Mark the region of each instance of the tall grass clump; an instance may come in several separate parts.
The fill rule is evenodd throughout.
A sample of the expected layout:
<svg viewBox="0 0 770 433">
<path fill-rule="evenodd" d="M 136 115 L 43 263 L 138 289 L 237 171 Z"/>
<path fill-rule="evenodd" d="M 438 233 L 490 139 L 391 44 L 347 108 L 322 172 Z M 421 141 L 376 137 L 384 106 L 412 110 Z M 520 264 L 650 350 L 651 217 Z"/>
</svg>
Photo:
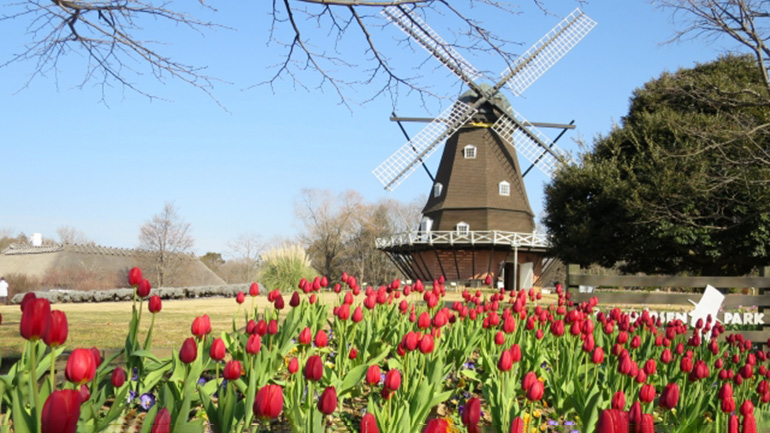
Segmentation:
<svg viewBox="0 0 770 433">
<path fill-rule="evenodd" d="M 278 289 L 285 291 L 294 289 L 302 278 L 311 278 L 315 276 L 316 272 L 311 265 L 309 257 L 303 248 L 299 245 L 282 245 L 271 249 L 264 253 L 260 256 L 262 263 L 259 272 L 259 282 L 265 287 L 269 289 Z"/>
</svg>

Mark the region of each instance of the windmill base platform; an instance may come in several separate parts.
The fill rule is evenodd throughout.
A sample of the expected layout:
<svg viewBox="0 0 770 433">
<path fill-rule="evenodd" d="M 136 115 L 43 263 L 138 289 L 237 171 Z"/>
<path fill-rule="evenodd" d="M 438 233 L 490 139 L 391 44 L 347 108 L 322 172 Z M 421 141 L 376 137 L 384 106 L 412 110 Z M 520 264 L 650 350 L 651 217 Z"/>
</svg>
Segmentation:
<svg viewBox="0 0 770 433">
<path fill-rule="evenodd" d="M 443 275 L 447 281 L 471 287 L 482 285 L 487 275 L 508 290 L 532 287 L 544 270 L 550 246 L 546 237 L 535 233 L 523 233 L 499 231 L 470 231 L 466 232 L 448 231 L 411 231 L 376 240 L 377 249 L 386 253 L 394 264 L 407 276 L 414 280 L 432 281 Z"/>
</svg>

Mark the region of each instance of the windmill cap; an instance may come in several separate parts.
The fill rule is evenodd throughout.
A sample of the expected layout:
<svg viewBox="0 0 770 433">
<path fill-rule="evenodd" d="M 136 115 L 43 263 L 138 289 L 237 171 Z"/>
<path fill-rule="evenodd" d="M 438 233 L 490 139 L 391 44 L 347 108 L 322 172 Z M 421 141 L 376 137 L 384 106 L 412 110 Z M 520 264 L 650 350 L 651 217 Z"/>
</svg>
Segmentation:
<svg viewBox="0 0 770 433">
<path fill-rule="evenodd" d="M 475 89 L 469 89 L 460 96 L 459 99 L 460 101 L 469 105 L 478 100 L 480 95 L 478 93 Z M 498 105 L 503 108 L 508 112 L 510 112 L 511 106 L 508 100 L 502 93 L 498 91 L 493 98 Z M 491 92 L 494 87 L 490 85 L 485 83 L 477 86 L 483 91 L 486 92 Z"/>
</svg>

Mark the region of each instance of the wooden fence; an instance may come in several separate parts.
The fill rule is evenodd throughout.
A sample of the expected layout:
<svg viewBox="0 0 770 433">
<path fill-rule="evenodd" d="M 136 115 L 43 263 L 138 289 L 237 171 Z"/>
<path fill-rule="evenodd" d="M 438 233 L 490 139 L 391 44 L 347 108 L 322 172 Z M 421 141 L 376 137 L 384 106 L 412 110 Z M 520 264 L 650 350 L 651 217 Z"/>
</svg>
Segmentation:
<svg viewBox="0 0 770 433">
<path fill-rule="evenodd" d="M 770 287 L 770 267 L 763 268 L 758 277 L 692 277 L 670 276 L 635 276 L 621 275 L 609 276 L 589 275 L 582 273 L 579 266 L 570 264 L 567 268 L 567 289 L 571 294 L 571 298 L 576 302 L 586 301 L 596 295 L 600 304 L 637 306 L 641 308 L 658 305 L 681 305 L 692 306 L 691 301 L 698 303 L 702 292 L 690 293 L 673 293 L 658 291 L 629 290 L 625 291 L 596 291 L 589 293 L 580 293 L 579 286 L 615 288 L 644 288 L 657 287 L 661 289 L 686 287 L 705 289 L 707 284 L 719 289 L 742 288 L 753 289 L 754 294 L 727 294 L 721 306 L 726 310 L 749 306 L 756 306 L 758 313 L 765 313 L 762 319 L 762 330 L 737 332 L 755 342 L 766 342 L 770 336 L 770 291 L 766 292 Z"/>
</svg>

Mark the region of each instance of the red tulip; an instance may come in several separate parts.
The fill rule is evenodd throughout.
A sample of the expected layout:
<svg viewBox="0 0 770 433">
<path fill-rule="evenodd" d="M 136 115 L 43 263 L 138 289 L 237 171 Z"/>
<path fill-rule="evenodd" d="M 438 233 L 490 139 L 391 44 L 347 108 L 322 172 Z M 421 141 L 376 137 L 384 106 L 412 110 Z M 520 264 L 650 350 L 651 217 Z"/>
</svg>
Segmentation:
<svg viewBox="0 0 770 433">
<path fill-rule="evenodd" d="M 22 337 L 28 340 L 36 341 L 44 336 L 50 330 L 51 316 L 50 303 L 47 299 L 39 298 L 35 298 L 29 300 L 23 310 L 20 325 L 20 332 Z"/>
<path fill-rule="evenodd" d="M 78 392 L 79 392 L 79 396 L 80 402 L 81 404 L 87 402 L 91 396 L 90 391 L 87 385 L 83 384 L 84 385 L 81 385 Z"/>
<path fill-rule="evenodd" d="M 226 349 L 224 341 L 220 338 L 215 338 L 212 343 L 210 350 L 210 356 L 213 360 L 218 361 L 222 361 L 226 354 Z"/>
<path fill-rule="evenodd" d="M 289 363 L 288 368 L 288 373 L 293 374 L 297 372 L 299 368 L 299 362 L 297 358 L 292 358 Z"/>
<path fill-rule="evenodd" d="M 353 360 L 357 358 L 358 354 L 356 347 L 352 347 L 349 353 L 348 358 L 351 360 Z"/>
<path fill-rule="evenodd" d="M 360 433 L 380 433 L 374 415 L 371 413 L 366 413 L 362 418 L 360 426 Z"/>
<path fill-rule="evenodd" d="M 229 381 L 237 380 L 241 376 L 242 366 L 240 361 L 236 360 L 232 360 L 227 362 L 223 371 L 223 378 Z"/>
<path fill-rule="evenodd" d="M 515 417 L 511 425 L 511 428 L 510 433 L 524 433 L 524 423 L 522 418 L 520 417 Z"/>
<path fill-rule="evenodd" d="M 338 402 L 336 391 L 334 387 L 327 387 L 322 393 L 319 399 L 318 404 L 318 408 L 323 414 L 328 415 L 332 414 L 336 410 Z"/>
<path fill-rule="evenodd" d="M 442 418 L 433 418 L 428 421 L 422 433 L 448 433 L 451 431 L 450 426 L 447 420 Z"/>
<path fill-rule="evenodd" d="M 431 320 L 430 316 L 428 312 L 424 312 L 419 316 L 418 321 L 418 327 L 424 329 L 428 329 L 431 325 Z"/>
<path fill-rule="evenodd" d="M 510 349 L 511 357 L 512 362 L 515 363 L 519 362 L 521 359 L 522 355 L 520 346 L 517 344 L 513 344 Z"/>
<path fill-rule="evenodd" d="M 616 433 L 627 432 L 629 423 L 628 414 L 623 411 L 615 409 L 606 409 L 601 413 L 596 430 L 597 433 Z"/>
<path fill-rule="evenodd" d="M 309 327 L 305 327 L 300 333 L 299 335 L 298 342 L 303 345 L 308 345 L 311 343 L 312 339 L 312 332 L 310 328 Z"/>
<path fill-rule="evenodd" d="M 289 305 L 294 308 L 300 305 L 301 301 L 298 291 L 294 291 L 290 299 Z"/>
<path fill-rule="evenodd" d="M 276 419 L 280 414 L 283 407 L 283 390 L 279 385 L 269 384 L 258 390 L 253 406 L 253 410 L 256 417 L 261 418 L 265 418 Z"/>
<path fill-rule="evenodd" d="M 250 285 L 249 292 L 250 296 L 254 297 L 258 296 L 259 292 L 259 284 L 255 282 Z"/>
<path fill-rule="evenodd" d="M 124 384 L 126 379 L 126 375 L 125 371 L 122 367 L 118 366 L 113 371 L 111 378 L 111 383 L 114 388 L 120 388 Z"/>
<path fill-rule="evenodd" d="M 462 414 L 462 424 L 468 427 L 472 426 L 476 426 L 480 420 L 481 410 L 481 406 L 480 401 L 478 397 L 472 397 L 467 401 Z"/>
<path fill-rule="evenodd" d="M 153 314 L 160 312 L 162 308 L 162 301 L 159 295 L 154 295 L 149 298 L 148 305 L 148 307 L 149 311 Z"/>
<path fill-rule="evenodd" d="M 304 375 L 307 380 L 316 381 L 320 380 L 323 375 L 323 361 L 319 355 L 311 355 L 306 362 L 304 371 Z"/>
<path fill-rule="evenodd" d="M 239 291 L 236 296 L 236 302 L 239 304 L 243 304 L 245 301 L 245 294 L 243 291 Z"/>
<path fill-rule="evenodd" d="M 96 364 L 94 356 L 90 349 L 78 348 L 71 353 L 67 361 L 65 372 L 65 376 L 67 380 L 78 385 L 86 383 L 90 381 L 94 378 L 96 370 Z"/>
<path fill-rule="evenodd" d="M 593 352 L 592 355 L 592 362 L 595 364 L 600 364 L 603 362 L 604 358 L 604 351 L 602 347 L 596 347 Z"/>
<path fill-rule="evenodd" d="M 80 413 L 80 407 L 81 405 L 79 392 L 75 390 L 56 390 L 49 395 L 44 404 L 41 415 L 41 429 L 42 433 L 75 433 L 77 429 L 77 425 Z"/>
<path fill-rule="evenodd" d="M 646 403 L 649 403 L 653 401 L 656 395 L 656 391 L 654 386 L 650 384 L 644 384 L 641 389 L 639 396 L 639 400 Z"/>
<path fill-rule="evenodd" d="M 314 342 L 316 347 L 322 348 L 327 346 L 328 342 L 328 337 L 325 331 L 319 329 L 316 334 Z"/>
<path fill-rule="evenodd" d="M 261 337 L 257 334 L 253 334 L 248 337 L 246 348 L 246 353 L 253 355 L 259 353 L 261 346 Z"/>
<path fill-rule="evenodd" d="M 274 302 L 274 308 L 277 310 L 282 310 L 285 306 L 284 300 L 282 296 L 279 294 L 276 298 Z"/>
<path fill-rule="evenodd" d="M 522 380 L 522 389 L 526 391 L 531 387 L 534 382 L 537 382 L 537 378 L 535 373 L 533 371 L 527 372 Z"/>
<path fill-rule="evenodd" d="M 67 341 L 66 340 L 68 335 L 68 327 L 66 315 L 63 311 L 57 310 L 52 310 L 50 317 L 50 327 L 48 332 L 42 337 L 45 344 L 51 347 L 57 347 Z"/>
<path fill-rule="evenodd" d="M 168 408 L 164 407 L 159 410 L 156 415 L 152 426 L 151 433 L 169 433 L 171 426 L 171 416 Z"/>
<path fill-rule="evenodd" d="M 363 311 L 361 307 L 359 305 L 354 311 L 352 317 L 353 322 L 355 323 L 359 323 L 363 318 Z"/>
<path fill-rule="evenodd" d="M 200 339 L 212 331 L 209 315 L 204 315 L 195 318 L 191 326 L 191 333 Z"/>
<path fill-rule="evenodd" d="M 273 335 L 277 334 L 278 330 L 278 322 L 274 319 L 268 323 L 267 330 L 268 335 Z"/>
<path fill-rule="evenodd" d="M 501 354 L 497 366 L 500 371 L 510 371 L 513 365 L 512 355 L 510 350 L 504 350 Z"/>
<path fill-rule="evenodd" d="M 401 374 L 399 370 L 394 369 L 387 372 L 385 376 L 384 385 L 387 390 L 392 391 L 398 390 L 401 384 L 402 379 Z"/>
<path fill-rule="evenodd" d="M 625 399 L 625 394 L 621 391 L 617 391 L 613 396 L 611 401 L 612 409 L 623 410 L 625 409 L 626 400 Z"/>
<path fill-rule="evenodd" d="M 267 335 L 267 331 L 268 327 L 267 323 L 263 318 L 256 323 L 255 333 L 261 336 Z"/>
<path fill-rule="evenodd" d="M 102 361 L 101 353 L 98 348 L 94 347 L 93 346 L 90 350 L 94 358 L 96 367 L 97 368 L 101 365 Z"/>
<path fill-rule="evenodd" d="M 151 290 L 151 286 L 149 281 L 145 279 L 143 279 L 138 285 L 136 288 L 136 295 L 142 298 L 146 298 L 149 295 Z"/>
<path fill-rule="evenodd" d="M 721 402 L 720 407 L 723 412 L 729 414 L 734 412 L 736 408 L 736 404 L 732 396 L 727 396 L 721 400 Z"/>
<path fill-rule="evenodd" d="M 499 346 L 500 345 L 504 344 L 505 340 L 505 335 L 503 331 L 498 331 L 495 336 L 494 339 L 495 344 Z"/>
<path fill-rule="evenodd" d="M 367 371 L 366 376 L 366 382 L 372 386 L 378 384 L 380 380 L 380 375 L 381 375 L 379 366 L 375 364 L 370 366 Z"/>
<path fill-rule="evenodd" d="M 197 345 L 194 339 L 191 337 L 185 340 L 182 345 L 179 352 L 179 358 L 183 363 L 188 364 L 192 363 L 197 357 Z"/>
<path fill-rule="evenodd" d="M 744 415 L 741 425 L 741 433 L 757 433 L 757 429 L 756 422 L 755 418 L 753 414 Z"/>
<path fill-rule="evenodd" d="M 36 299 L 36 296 L 34 292 L 26 292 L 20 304 L 20 308 L 22 312 L 24 311 L 26 307 L 32 300 Z"/>
<path fill-rule="evenodd" d="M 667 409 L 673 409 L 677 405 L 679 397 L 679 388 L 676 383 L 672 383 L 667 385 L 662 391 L 659 399 L 659 403 L 660 407 Z"/>
<path fill-rule="evenodd" d="M 532 401 L 537 401 L 543 398 L 544 390 L 544 384 L 539 381 L 535 381 L 529 388 L 527 391 L 527 398 Z"/>
<path fill-rule="evenodd" d="M 729 418 L 728 423 L 728 427 L 727 432 L 730 433 L 739 433 L 739 419 L 737 415 L 731 415 Z"/>
<path fill-rule="evenodd" d="M 134 267 L 129 270 L 128 275 L 128 281 L 129 285 L 135 287 L 139 285 L 143 279 L 142 273 L 141 269 L 137 267 Z"/>
<path fill-rule="evenodd" d="M 434 348 L 434 339 L 430 334 L 426 334 L 420 339 L 419 346 L 419 350 L 424 354 L 432 352 Z"/>
</svg>

